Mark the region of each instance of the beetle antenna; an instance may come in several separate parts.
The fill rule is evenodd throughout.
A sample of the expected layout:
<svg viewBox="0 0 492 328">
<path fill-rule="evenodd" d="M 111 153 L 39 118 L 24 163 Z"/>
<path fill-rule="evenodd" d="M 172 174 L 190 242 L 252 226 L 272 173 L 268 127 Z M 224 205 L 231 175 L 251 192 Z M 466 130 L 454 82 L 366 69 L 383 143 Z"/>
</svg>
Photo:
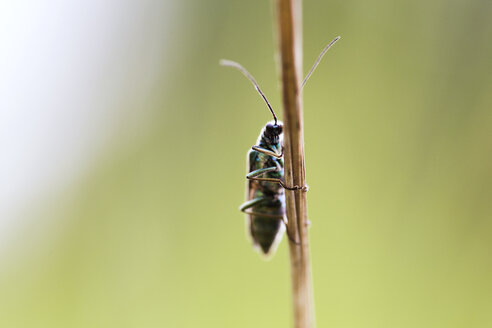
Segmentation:
<svg viewBox="0 0 492 328">
<path fill-rule="evenodd" d="M 325 53 L 342 37 L 338 36 L 333 40 L 324 48 L 320 54 L 312 67 L 304 79 L 302 83 L 301 88 L 302 89 L 311 75 L 318 65 Z"/>
<path fill-rule="evenodd" d="M 256 90 L 261 96 L 264 100 L 272 114 L 275 122 L 275 125 L 277 125 L 277 118 L 271 106 L 266 97 L 261 90 L 258 84 L 252 75 L 242 66 L 238 63 L 233 61 L 223 59 L 219 61 L 221 66 L 227 66 L 235 68 L 242 72 L 253 84 Z"/>
</svg>

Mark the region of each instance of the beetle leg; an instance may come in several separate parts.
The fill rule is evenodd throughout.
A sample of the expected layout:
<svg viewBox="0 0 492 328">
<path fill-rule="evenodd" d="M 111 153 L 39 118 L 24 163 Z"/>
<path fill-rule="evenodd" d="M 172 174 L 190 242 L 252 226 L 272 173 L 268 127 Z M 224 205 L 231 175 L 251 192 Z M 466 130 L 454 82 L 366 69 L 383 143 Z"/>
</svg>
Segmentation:
<svg viewBox="0 0 492 328">
<path fill-rule="evenodd" d="M 278 158 L 281 158 L 283 155 L 283 149 L 282 147 L 282 151 L 279 155 L 278 153 L 262 147 L 255 145 L 251 147 L 253 148 L 252 149 L 261 153 Z"/>
<path fill-rule="evenodd" d="M 250 180 L 262 181 L 273 182 L 279 183 L 284 189 L 291 190 L 301 190 L 305 192 L 307 192 L 309 188 L 306 186 L 301 187 L 301 186 L 288 187 L 282 179 L 276 178 L 258 178 L 257 176 L 261 175 L 265 173 L 273 172 L 278 171 L 280 170 L 278 166 L 278 165 L 275 167 L 271 167 L 255 170 L 246 175 L 246 178 Z"/>
<path fill-rule="evenodd" d="M 287 221 L 285 215 L 279 215 L 256 212 L 251 210 L 247 210 L 252 207 L 265 200 L 265 197 L 258 197 L 244 203 L 240 206 L 240 210 L 246 214 L 251 215 L 255 215 L 259 216 L 272 218 L 277 219 L 282 219 L 283 223 L 287 228 Z"/>
<path fill-rule="evenodd" d="M 306 192 L 310 189 L 309 188 L 308 186 L 300 186 L 296 185 L 292 187 L 287 186 L 283 180 L 282 179 L 274 178 L 266 178 L 248 177 L 247 175 L 247 179 L 251 180 L 262 181 L 272 182 L 279 183 L 284 189 L 291 190 L 301 190 L 305 192 Z"/>
<path fill-rule="evenodd" d="M 287 223 L 287 219 L 285 215 L 277 215 L 261 213 L 253 211 L 247 211 L 248 208 L 258 203 L 264 199 L 263 197 L 259 197 L 244 203 L 240 208 L 240 210 L 246 214 L 250 215 L 254 215 L 275 219 L 281 219 L 285 226 L 286 230 L 286 234 L 291 241 L 296 245 L 300 245 L 300 243 L 296 241 L 294 237 L 290 235 L 289 229 Z M 254 204 L 252 205 L 248 204 L 250 203 Z"/>
<path fill-rule="evenodd" d="M 251 172 L 246 175 L 246 178 L 249 179 L 253 180 L 266 179 L 272 179 L 277 180 L 279 179 L 269 178 L 254 178 L 265 173 L 279 171 L 279 169 L 276 165 L 276 167 L 270 167 L 258 169 Z M 265 181 L 272 181 L 270 180 L 262 180 Z"/>
<path fill-rule="evenodd" d="M 310 189 L 309 188 L 307 185 L 302 187 L 297 185 L 293 186 L 294 187 L 289 187 L 285 185 L 285 181 L 278 179 L 279 184 L 285 189 L 290 190 L 301 190 L 305 192 L 306 192 Z"/>
<path fill-rule="evenodd" d="M 240 211 L 244 212 L 248 214 L 250 214 L 246 212 L 247 209 L 252 207 L 261 202 L 265 200 L 265 197 L 259 197 L 252 199 L 248 201 L 247 201 L 240 206 Z"/>
<path fill-rule="evenodd" d="M 278 164 L 274 167 L 270 167 L 258 169 L 251 172 L 246 175 L 246 178 L 250 180 L 263 181 L 265 181 L 279 183 L 282 185 L 281 180 L 282 179 L 276 178 L 259 178 L 258 176 L 266 173 L 280 171 L 281 169 Z"/>
<path fill-rule="evenodd" d="M 285 219 L 285 216 L 281 215 L 272 214 L 268 214 L 259 212 L 251 211 L 253 210 L 249 210 L 245 209 L 247 210 L 242 210 L 245 214 L 258 216 L 275 219 L 281 219 L 285 225 L 286 222 Z"/>
</svg>

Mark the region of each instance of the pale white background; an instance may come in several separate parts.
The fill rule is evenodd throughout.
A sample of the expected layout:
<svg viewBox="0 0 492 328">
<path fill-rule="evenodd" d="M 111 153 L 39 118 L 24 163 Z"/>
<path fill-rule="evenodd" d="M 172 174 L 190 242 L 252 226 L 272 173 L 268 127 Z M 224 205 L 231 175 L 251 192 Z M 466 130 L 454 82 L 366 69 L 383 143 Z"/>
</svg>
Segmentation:
<svg viewBox="0 0 492 328">
<path fill-rule="evenodd" d="M 106 0 L 76 1 L 23 1 L 0 1 L 0 251 L 39 203 L 48 202 L 75 182 L 107 148 L 115 138 L 119 139 L 130 133 L 145 121 L 147 107 L 145 100 L 166 60 L 166 45 L 172 33 L 171 29 L 175 8 L 170 1 L 114 1 Z M 162 12 L 166 13 L 167 19 L 162 19 Z"/>
</svg>

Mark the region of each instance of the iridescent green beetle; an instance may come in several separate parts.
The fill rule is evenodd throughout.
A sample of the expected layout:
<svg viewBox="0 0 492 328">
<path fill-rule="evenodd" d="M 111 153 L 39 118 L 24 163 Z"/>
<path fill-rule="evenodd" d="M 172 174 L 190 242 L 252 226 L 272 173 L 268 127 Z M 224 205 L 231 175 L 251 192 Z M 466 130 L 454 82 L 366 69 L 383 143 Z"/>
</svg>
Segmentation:
<svg viewBox="0 0 492 328">
<path fill-rule="evenodd" d="M 267 123 L 262 130 L 256 144 L 249 151 L 247 155 L 247 169 L 246 202 L 240 206 L 240 210 L 245 213 L 248 230 L 255 248 L 260 249 L 263 254 L 268 256 L 274 254 L 287 224 L 284 189 L 308 191 L 306 186 L 299 186 L 287 187 L 284 181 L 283 140 L 282 136 L 283 126 L 276 116 L 270 104 L 252 75 L 238 63 L 227 60 L 222 60 L 221 65 L 235 68 L 242 72 L 252 83 L 267 105 L 273 116 L 273 121 Z M 303 81 L 301 90 L 325 53 L 341 37 L 337 37 L 324 48 L 311 69 Z M 287 229 L 287 234 L 292 241 L 291 235 Z"/>
<path fill-rule="evenodd" d="M 290 188 L 286 187 L 283 181 L 284 173 L 284 164 L 282 156 L 282 124 L 276 121 L 267 123 L 261 132 L 256 145 L 247 153 L 247 168 L 249 172 L 247 175 L 246 202 L 241 205 L 240 210 L 246 213 L 249 230 L 254 245 L 260 248 L 264 255 L 273 254 L 282 237 L 286 221 L 284 188 L 291 189 L 301 189 L 299 188 Z"/>
</svg>

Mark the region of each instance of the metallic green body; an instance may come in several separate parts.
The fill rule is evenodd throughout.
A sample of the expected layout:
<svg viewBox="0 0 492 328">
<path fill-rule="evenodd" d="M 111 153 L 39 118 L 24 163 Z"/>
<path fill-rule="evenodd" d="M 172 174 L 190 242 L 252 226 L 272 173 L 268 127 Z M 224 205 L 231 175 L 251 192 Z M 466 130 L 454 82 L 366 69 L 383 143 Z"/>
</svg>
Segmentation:
<svg viewBox="0 0 492 328">
<path fill-rule="evenodd" d="M 258 247 L 265 254 L 273 254 L 282 237 L 284 231 L 285 207 L 285 201 L 284 188 L 277 182 L 251 180 L 247 180 L 246 200 L 241 209 L 247 213 L 246 217 L 248 226 L 248 230 L 254 245 Z M 283 169 L 284 164 L 282 157 L 278 158 L 256 150 L 252 149 L 248 152 L 247 159 L 247 167 L 249 175 L 256 172 L 260 174 L 262 178 L 283 179 L 284 172 Z M 282 151 L 282 137 L 277 138 L 273 144 L 268 138 L 264 138 L 265 129 L 263 129 L 258 140 L 257 145 L 263 149 L 280 155 Z"/>
</svg>

